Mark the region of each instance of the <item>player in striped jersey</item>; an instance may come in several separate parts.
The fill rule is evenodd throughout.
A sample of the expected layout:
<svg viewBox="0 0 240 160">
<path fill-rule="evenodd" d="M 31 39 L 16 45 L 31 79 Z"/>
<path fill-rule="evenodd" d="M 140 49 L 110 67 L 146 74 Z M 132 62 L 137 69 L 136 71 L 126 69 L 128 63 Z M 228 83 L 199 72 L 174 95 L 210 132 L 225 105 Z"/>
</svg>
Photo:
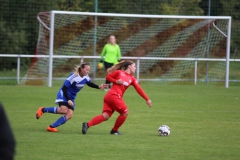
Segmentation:
<svg viewBox="0 0 240 160">
<path fill-rule="evenodd" d="M 98 115 L 93 118 L 87 123 L 88 122 L 83 122 L 82 129 L 82 133 L 85 134 L 89 128 L 93 126 L 101 123 L 109 119 L 116 110 L 119 114 L 120 114 L 116 120 L 115 124 L 110 132 L 110 134 L 120 135 L 121 134 L 117 131 L 125 121 L 128 115 L 128 109 L 125 103 L 122 98 L 127 88 L 131 85 L 133 85 L 135 89 L 138 93 L 140 95 L 145 99 L 148 106 L 151 107 L 152 103 L 152 102 L 142 89 L 133 75 L 134 74 L 136 69 L 135 64 L 134 62 L 127 60 L 126 61 L 122 61 L 108 69 L 109 74 L 107 75 L 106 79 L 111 82 L 113 83 L 113 85 L 109 91 L 107 93 L 104 98 L 104 105 L 102 110 L 102 114 Z"/>
<path fill-rule="evenodd" d="M 87 63 L 81 63 L 80 66 L 77 66 L 74 73 L 71 73 L 60 89 L 57 94 L 57 99 L 56 97 L 55 103 L 59 105 L 59 107 L 39 107 L 39 108 L 36 114 L 36 119 L 39 119 L 43 114 L 43 113 L 64 114 L 63 116 L 58 119 L 58 120 L 47 127 L 47 131 L 52 132 L 58 132 L 57 127 L 63 124 L 67 121 L 72 118 L 75 105 L 74 101 L 77 95 L 77 94 L 84 86 L 86 84 L 90 87 L 98 89 L 103 89 L 108 87 L 108 85 L 106 84 L 102 84 L 99 86 L 91 82 L 90 78 L 88 74 L 90 70 L 90 65 Z"/>
</svg>

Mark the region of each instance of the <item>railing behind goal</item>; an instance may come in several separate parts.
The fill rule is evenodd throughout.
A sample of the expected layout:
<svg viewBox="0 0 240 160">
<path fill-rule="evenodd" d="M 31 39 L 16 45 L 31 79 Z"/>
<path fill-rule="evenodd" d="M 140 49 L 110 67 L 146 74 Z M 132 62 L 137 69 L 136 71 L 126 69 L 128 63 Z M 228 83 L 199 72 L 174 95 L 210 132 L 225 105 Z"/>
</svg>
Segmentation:
<svg viewBox="0 0 240 160">
<path fill-rule="evenodd" d="M 219 59 L 219 61 L 202 61 L 198 63 L 198 77 L 200 81 L 212 83 L 220 83 L 224 82 L 228 87 L 229 54 L 230 46 L 230 39 L 231 17 L 226 16 L 222 17 L 214 16 L 177 16 L 155 15 L 119 14 L 112 14 L 81 12 L 53 11 L 49 12 L 42 12 L 38 14 L 39 26 L 39 34 L 38 43 L 36 49 L 36 54 L 45 55 L 49 55 L 49 58 L 35 58 L 32 63 L 29 69 L 25 79 L 22 83 L 29 84 L 43 84 L 47 83 L 51 86 L 52 77 L 65 77 L 73 70 L 74 66 L 80 63 L 80 59 L 68 58 L 54 58 L 55 55 L 78 56 L 100 56 L 103 46 L 107 43 L 109 35 L 115 35 L 118 43 L 121 49 L 122 56 L 139 57 L 159 57 L 166 58 L 165 60 L 141 60 L 139 68 L 140 78 L 143 80 L 157 80 L 172 83 L 187 81 L 193 81 L 194 77 L 194 61 L 176 60 L 168 60 L 167 58 L 197 58 Z M 92 68 L 91 73 L 94 78 L 104 78 L 106 72 L 97 69 L 97 64 L 100 59 L 85 59 L 91 64 Z"/>
</svg>

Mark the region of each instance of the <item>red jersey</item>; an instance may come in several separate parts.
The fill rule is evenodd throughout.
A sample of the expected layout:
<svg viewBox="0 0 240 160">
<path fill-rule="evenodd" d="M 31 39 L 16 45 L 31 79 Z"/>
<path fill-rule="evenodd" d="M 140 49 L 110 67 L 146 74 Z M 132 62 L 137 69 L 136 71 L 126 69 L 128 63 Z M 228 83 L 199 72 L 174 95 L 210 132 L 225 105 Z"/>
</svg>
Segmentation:
<svg viewBox="0 0 240 160">
<path fill-rule="evenodd" d="M 109 91 L 110 92 L 117 95 L 122 97 L 127 88 L 131 85 L 133 85 L 136 90 L 140 96 L 141 95 L 145 100 L 149 100 L 148 96 L 145 93 L 142 89 L 133 75 L 129 74 L 122 70 L 115 70 L 115 71 L 107 75 L 106 79 L 111 82 L 114 83 Z M 121 79 L 125 82 L 122 84 L 117 84 L 116 81 L 120 79 Z"/>
</svg>

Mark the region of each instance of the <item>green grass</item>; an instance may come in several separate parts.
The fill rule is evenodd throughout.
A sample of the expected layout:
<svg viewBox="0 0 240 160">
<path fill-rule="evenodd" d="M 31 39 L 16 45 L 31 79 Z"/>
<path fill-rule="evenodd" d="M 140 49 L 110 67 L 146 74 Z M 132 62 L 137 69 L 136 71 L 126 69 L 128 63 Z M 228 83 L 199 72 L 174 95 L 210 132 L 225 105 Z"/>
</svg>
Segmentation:
<svg viewBox="0 0 240 160">
<path fill-rule="evenodd" d="M 238 62 L 231 62 L 230 64 L 229 79 L 238 80 L 240 80 L 240 69 L 239 71 L 240 63 Z"/>
<path fill-rule="evenodd" d="M 144 100 L 130 87 L 125 94 L 124 98 L 130 113 L 126 121 L 119 130 L 125 135 L 121 136 L 110 135 L 109 133 L 118 114 L 116 113 L 107 121 L 100 124 L 89 129 L 86 135 L 81 135 L 81 126 L 83 121 L 88 121 L 94 116 L 100 114 L 102 109 L 102 103 L 105 92 L 103 91 L 92 89 L 86 86 L 78 95 L 76 102 L 76 108 L 72 119 L 58 128 L 59 132 L 55 133 L 50 133 L 46 131 L 46 127 L 57 119 L 61 115 L 45 114 L 38 120 L 35 119 L 35 113 L 39 106 L 53 106 L 58 86 L 51 87 L 39 86 L 12 86 L 0 85 L 0 99 L 4 106 L 6 111 L 17 142 L 16 154 L 15 160 L 67 160 L 86 159 L 98 160 L 117 159 L 121 160 L 138 159 L 144 160 L 161 159 L 168 160 L 172 159 L 185 160 L 218 160 L 222 159 L 232 160 L 239 159 L 240 155 L 240 140 L 239 136 L 240 130 L 240 86 L 226 88 L 222 86 L 195 85 L 165 85 L 157 83 L 140 83 L 153 102 L 152 108 L 148 108 Z M 162 137 L 157 134 L 158 127 L 163 124 L 168 125 L 171 129 L 171 134 L 167 137 Z"/>
</svg>

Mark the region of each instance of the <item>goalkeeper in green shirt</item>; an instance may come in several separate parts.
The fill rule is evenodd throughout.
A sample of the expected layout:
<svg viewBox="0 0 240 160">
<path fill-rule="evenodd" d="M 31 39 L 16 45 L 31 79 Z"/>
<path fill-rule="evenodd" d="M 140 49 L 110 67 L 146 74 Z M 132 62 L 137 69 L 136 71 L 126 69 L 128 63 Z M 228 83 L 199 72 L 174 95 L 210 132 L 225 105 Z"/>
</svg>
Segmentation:
<svg viewBox="0 0 240 160">
<path fill-rule="evenodd" d="M 110 35 L 109 37 L 109 41 L 108 42 L 104 47 L 102 51 L 101 56 L 100 62 L 98 66 L 98 68 L 102 68 L 103 64 L 105 69 L 107 72 L 107 69 L 111 67 L 115 64 L 119 62 L 121 58 L 121 53 L 120 48 L 118 44 L 116 44 L 116 40 L 114 35 Z M 111 87 L 110 84 L 110 82 L 106 80 L 105 84 L 109 84 L 109 88 Z"/>
</svg>

